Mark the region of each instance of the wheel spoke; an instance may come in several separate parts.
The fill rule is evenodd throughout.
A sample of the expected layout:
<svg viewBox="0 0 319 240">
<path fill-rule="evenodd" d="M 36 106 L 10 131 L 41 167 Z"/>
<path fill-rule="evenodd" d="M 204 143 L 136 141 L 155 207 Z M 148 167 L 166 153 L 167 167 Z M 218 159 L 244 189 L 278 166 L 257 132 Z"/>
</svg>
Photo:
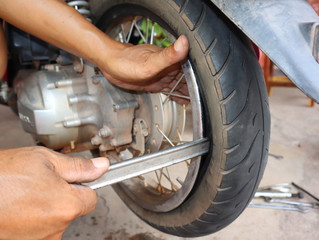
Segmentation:
<svg viewBox="0 0 319 240">
<path fill-rule="evenodd" d="M 168 180 L 171 185 L 171 190 L 175 192 L 179 189 L 178 188 L 172 181 L 170 177 L 169 172 L 167 168 L 168 167 L 165 168 L 167 173 L 166 175 L 163 170 L 163 176 Z"/>
<path fill-rule="evenodd" d="M 175 145 L 173 143 L 164 132 L 160 129 L 158 125 L 156 125 L 157 129 L 161 134 L 169 143 L 173 148 Z M 168 178 L 169 174 L 167 167 L 165 168 L 168 174 L 168 176 L 163 172 L 164 170 L 164 168 L 160 169 L 160 170 L 161 175 L 159 176 L 164 176 L 171 184 L 173 190 L 173 183 L 170 178 L 169 176 Z M 160 181 L 159 184 L 161 185 Z"/>
<path fill-rule="evenodd" d="M 147 43 L 147 42 L 144 35 L 143 34 L 140 29 L 136 22 L 136 19 L 134 22 L 135 27 L 143 41 L 145 42 L 143 43 Z"/>
<path fill-rule="evenodd" d="M 121 30 L 118 35 L 119 37 L 120 42 L 122 43 L 126 43 L 126 36 L 125 31 L 123 25 L 123 24 L 120 25 L 121 29 Z"/>
<path fill-rule="evenodd" d="M 147 18 L 146 23 L 146 40 L 147 42 L 145 43 L 148 43 L 148 38 L 149 38 L 148 34 L 150 34 L 148 32 L 150 19 Z"/>
<path fill-rule="evenodd" d="M 167 40 L 168 40 L 168 37 L 166 37 L 160 42 L 159 42 L 158 46 L 162 46 L 163 43 Z"/>
<path fill-rule="evenodd" d="M 179 142 L 182 143 L 183 141 L 182 136 L 180 130 L 181 129 L 177 129 L 176 131 L 178 136 Z"/>
<path fill-rule="evenodd" d="M 160 92 L 163 94 L 168 95 L 169 94 L 171 96 L 177 97 L 189 100 L 191 100 L 191 97 L 179 94 L 177 94 L 166 92 Z M 165 102 L 166 103 L 164 100 L 163 105 L 164 103 Z M 166 100 L 168 98 L 164 99 Z"/>
<path fill-rule="evenodd" d="M 160 194 L 164 194 L 165 192 L 164 188 L 161 183 L 161 180 L 164 173 L 163 172 L 163 168 L 159 170 L 160 172 L 160 176 L 158 176 L 157 170 L 155 171 L 156 177 L 158 181 L 158 184 L 156 189 Z"/>
<path fill-rule="evenodd" d="M 189 160 L 185 161 L 185 162 L 188 168 L 190 165 L 190 160 Z"/>
<path fill-rule="evenodd" d="M 167 174 L 168 178 L 168 180 L 171 184 L 171 187 L 174 192 L 178 192 L 177 191 L 179 188 L 175 185 L 171 179 L 171 177 L 169 173 L 168 167 L 166 167 Z"/>
<path fill-rule="evenodd" d="M 156 170 L 155 172 L 158 183 L 157 189 L 161 194 L 165 193 L 164 190 L 165 189 L 162 184 L 162 177 L 164 176 L 170 184 L 171 186 L 171 190 L 175 192 L 179 189 L 173 182 L 171 179 L 168 168 L 169 167 L 165 167 L 167 174 L 164 172 L 164 168 L 160 169 L 161 170 Z M 157 171 L 161 171 L 160 172 L 159 175 Z"/>
<path fill-rule="evenodd" d="M 178 177 L 177 176 L 176 180 L 181 186 L 185 183 Z"/>
<path fill-rule="evenodd" d="M 163 105 L 169 100 L 170 96 L 174 96 L 172 95 L 174 91 L 175 91 L 177 87 L 185 76 L 183 73 L 182 75 L 178 80 L 174 86 L 171 90 L 167 95 L 163 103 Z"/>
<path fill-rule="evenodd" d="M 161 134 L 168 142 L 173 148 L 175 145 L 168 137 L 159 127 L 160 126 L 156 125 L 157 129 Z"/>
<path fill-rule="evenodd" d="M 119 35 L 119 39 L 121 43 L 125 43 L 125 42 L 122 32 L 120 32 Z"/>
<path fill-rule="evenodd" d="M 156 177 L 159 185 L 161 181 L 162 174 L 160 173 L 160 176 L 159 176 L 157 171 L 160 171 L 161 172 L 161 169 L 159 170 L 155 170 Z"/>
<path fill-rule="evenodd" d="M 136 21 L 136 19 L 134 19 L 131 24 L 129 32 L 126 39 L 126 43 L 129 43 L 129 41 L 131 37 L 133 31 Z"/>
<path fill-rule="evenodd" d="M 137 202 L 143 206 L 144 202 L 149 203 L 147 209 L 154 211 L 152 205 L 156 206 L 157 211 L 166 211 L 174 209 L 185 200 L 191 188 L 187 182 L 193 182 L 197 175 L 199 161 L 190 160 L 204 153 L 203 144 L 195 144 L 202 136 L 199 131 L 201 122 L 198 118 L 199 114 L 198 88 L 193 88 L 196 86 L 196 78 L 193 72 L 191 65 L 184 66 L 181 76 L 173 82 L 169 91 L 158 94 L 141 96 L 141 109 L 144 111 L 136 112 L 136 117 L 146 120 L 149 126 L 154 126 L 145 142 L 145 154 L 137 158 L 138 162 L 133 168 L 128 167 L 134 162 L 129 159 L 117 164 L 124 164 L 127 171 L 133 171 L 126 174 L 123 180 L 129 177 L 138 177 L 133 180 L 122 182 L 123 186 L 133 195 Z M 115 28 L 110 30 L 114 37 L 119 41 L 123 43 L 140 44 L 152 44 L 161 47 L 166 47 L 172 44 L 175 39 L 174 34 L 163 27 L 157 22 L 147 16 L 139 15 L 131 15 L 123 18 Z M 114 165 L 105 178 L 110 178 L 112 183 L 120 170 Z M 190 107 L 186 107 L 175 103 L 171 98 L 176 98 L 190 100 Z M 183 83 L 185 78 L 190 94 L 186 96 L 178 92 Z M 148 161 L 155 160 L 149 164 L 152 164 L 152 173 L 147 171 L 144 163 L 139 164 L 146 159 Z M 175 158 L 180 160 L 173 165 L 168 166 L 165 161 L 175 161 Z M 175 148 L 182 149 L 179 153 L 175 153 Z M 148 115 L 149 111 L 154 111 L 150 118 Z M 160 151 L 160 155 L 156 156 L 158 151 Z M 140 191 L 138 190 L 142 188 L 146 188 Z"/>
<path fill-rule="evenodd" d="M 179 139 L 179 143 L 182 144 L 186 142 L 184 140 L 183 142 L 182 136 L 179 129 L 177 129 L 177 134 Z M 185 162 L 188 168 L 190 166 L 190 162 L 189 161 L 185 161 Z"/>
<path fill-rule="evenodd" d="M 151 36 L 150 40 L 150 44 L 153 44 L 154 40 L 154 32 L 155 26 L 154 28 L 154 23 L 152 23 Z M 147 29 L 147 31 L 148 31 L 148 30 Z"/>
</svg>

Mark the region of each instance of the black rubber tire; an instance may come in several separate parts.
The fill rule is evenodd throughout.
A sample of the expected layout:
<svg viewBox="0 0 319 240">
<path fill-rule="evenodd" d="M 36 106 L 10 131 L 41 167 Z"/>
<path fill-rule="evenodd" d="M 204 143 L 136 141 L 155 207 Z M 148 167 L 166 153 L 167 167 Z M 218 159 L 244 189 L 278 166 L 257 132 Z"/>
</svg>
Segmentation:
<svg viewBox="0 0 319 240">
<path fill-rule="evenodd" d="M 200 0 L 123 0 L 119 1 L 105 0 L 102 7 L 107 10 L 98 23 L 102 30 L 116 21 L 121 14 L 137 15 L 153 13 L 149 17 L 154 18 L 161 24 L 166 23 L 172 30 L 175 35 L 185 34 L 190 42 L 190 52 L 189 57 L 198 79 L 205 110 L 205 120 L 206 134 L 211 140 L 211 147 L 210 152 L 207 156 L 203 157 L 199 176 L 189 197 L 177 208 L 171 211 L 163 213 L 149 211 L 138 205 L 122 190 L 120 184 L 113 187 L 130 209 L 142 219 L 157 229 L 170 234 L 185 237 L 196 237 L 210 234 L 219 230 L 226 226 L 236 219 L 249 203 L 260 182 L 266 164 L 268 151 L 270 128 L 270 120 L 268 103 L 263 76 L 251 43 L 210 1 Z"/>
</svg>

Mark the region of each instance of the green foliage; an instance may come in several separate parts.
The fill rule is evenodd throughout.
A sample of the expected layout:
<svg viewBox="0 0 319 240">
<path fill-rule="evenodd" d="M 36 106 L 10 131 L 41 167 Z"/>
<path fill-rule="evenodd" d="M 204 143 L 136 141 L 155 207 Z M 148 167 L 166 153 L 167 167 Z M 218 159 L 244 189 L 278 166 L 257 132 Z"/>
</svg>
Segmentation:
<svg viewBox="0 0 319 240">
<path fill-rule="evenodd" d="M 148 38 L 147 40 L 146 38 L 147 43 L 150 43 L 151 35 L 153 35 L 153 44 L 158 46 L 161 47 L 167 47 L 171 45 L 171 43 L 167 35 L 163 29 L 158 23 L 154 22 L 149 19 L 143 19 L 141 23 L 140 24 L 140 29 L 144 36 Z M 145 42 L 142 38 L 139 42 L 139 44 L 141 44 L 145 43 Z"/>
</svg>

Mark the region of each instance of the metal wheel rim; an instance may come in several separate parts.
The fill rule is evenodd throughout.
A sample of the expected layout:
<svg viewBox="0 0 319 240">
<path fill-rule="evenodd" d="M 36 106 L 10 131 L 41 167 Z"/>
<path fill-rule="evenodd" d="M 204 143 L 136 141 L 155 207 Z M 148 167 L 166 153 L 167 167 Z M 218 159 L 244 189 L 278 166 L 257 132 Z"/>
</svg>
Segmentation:
<svg viewBox="0 0 319 240">
<path fill-rule="evenodd" d="M 141 184 L 141 179 L 137 178 L 131 179 L 120 183 L 121 187 L 126 193 L 132 199 L 139 205 L 145 209 L 157 212 L 167 212 L 172 210 L 179 206 L 188 196 L 196 180 L 200 164 L 200 157 L 188 161 L 188 171 L 185 177 L 185 180 L 178 190 L 165 195 L 154 192 L 154 189 L 148 189 L 146 185 Z M 193 140 L 199 139 L 203 137 L 202 111 L 198 85 L 197 84 L 195 74 L 189 61 L 187 61 L 182 67 L 188 85 L 192 116 L 192 128 Z M 154 40 L 152 32 L 151 32 L 150 36 L 142 36 L 143 33 L 138 29 L 138 19 L 145 19 L 144 17 L 134 16 L 126 16 L 119 20 L 117 25 L 113 25 L 112 29 L 108 29 L 107 33 L 118 40 L 126 43 L 130 41 L 130 38 L 135 30 L 146 43 L 152 44 Z M 123 25 L 121 24 L 121 20 L 126 21 L 130 21 L 131 25 L 128 32 L 119 32 L 114 37 L 114 29 L 119 26 L 123 31 Z M 167 33 L 171 42 L 175 40 L 174 36 L 168 32 Z"/>
</svg>

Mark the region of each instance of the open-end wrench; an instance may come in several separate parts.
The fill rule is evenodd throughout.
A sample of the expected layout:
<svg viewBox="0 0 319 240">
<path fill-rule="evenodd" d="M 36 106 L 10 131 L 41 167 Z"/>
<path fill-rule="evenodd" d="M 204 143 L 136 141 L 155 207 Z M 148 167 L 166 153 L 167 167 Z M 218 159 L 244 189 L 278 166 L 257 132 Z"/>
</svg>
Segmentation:
<svg viewBox="0 0 319 240">
<path fill-rule="evenodd" d="M 270 153 L 268 153 L 268 156 L 274 157 L 275 159 L 280 160 L 284 158 L 282 155 L 278 155 Z"/>
<path fill-rule="evenodd" d="M 283 183 L 281 184 L 271 185 L 258 188 L 258 192 L 263 191 L 267 191 L 272 190 L 282 192 L 291 192 L 292 190 L 292 188 L 290 184 L 288 183 Z"/>
<path fill-rule="evenodd" d="M 294 205 L 294 206 L 309 207 L 317 209 L 319 209 L 319 203 L 313 203 L 301 202 L 285 200 L 279 199 L 269 198 L 265 198 L 265 201 L 272 203 L 280 203 Z"/>
<path fill-rule="evenodd" d="M 294 197 L 298 198 L 302 198 L 304 196 L 300 193 L 284 192 L 270 192 L 264 191 L 266 192 L 256 192 L 254 197 L 259 198 L 257 197 L 280 198 L 292 198 Z"/>
<path fill-rule="evenodd" d="M 299 212 L 306 213 L 310 211 L 311 210 L 307 209 L 297 206 L 287 205 L 269 204 L 251 203 L 248 205 L 249 207 L 258 208 L 274 209 L 281 210 L 297 211 Z"/>
</svg>

